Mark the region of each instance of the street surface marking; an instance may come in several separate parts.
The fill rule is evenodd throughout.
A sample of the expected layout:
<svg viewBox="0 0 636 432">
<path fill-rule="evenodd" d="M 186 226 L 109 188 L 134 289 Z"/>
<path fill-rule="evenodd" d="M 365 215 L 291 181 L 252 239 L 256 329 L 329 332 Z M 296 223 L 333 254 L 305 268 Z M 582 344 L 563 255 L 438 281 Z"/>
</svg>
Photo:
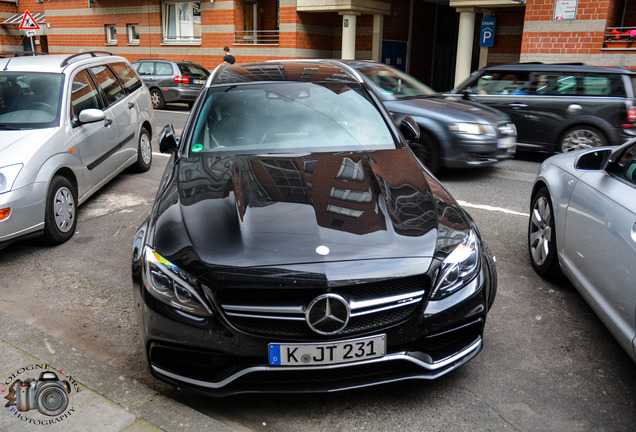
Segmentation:
<svg viewBox="0 0 636 432">
<path fill-rule="evenodd" d="M 511 210 L 503 208 L 490 206 L 488 205 L 473 204 L 463 201 L 457 201 L 463 207 L 479 209 L 489 211 L 506 213 L 507 214 L 522 216 L 527 218 L 530 214 L 518 212 Z"/>
</svg>

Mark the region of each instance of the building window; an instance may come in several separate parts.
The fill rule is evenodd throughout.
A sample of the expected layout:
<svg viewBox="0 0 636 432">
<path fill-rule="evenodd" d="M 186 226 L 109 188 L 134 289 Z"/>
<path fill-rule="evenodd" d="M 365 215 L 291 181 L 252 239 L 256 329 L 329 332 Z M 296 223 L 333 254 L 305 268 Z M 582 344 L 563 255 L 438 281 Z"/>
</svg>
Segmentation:
<svg viewBox="0 0 636 432">
<path fill-rule="evenodd" d="M 116 25 L 112 24 L 110 24 L 105 26 L 106 36 L 106 40 L 107 44 L 117 44 L 117 34 Z"/>
<path fill-rule="evenodd" d="M 195 43 L 200 44 L 201 38 L 201 15 L 200 2 L 184 1 L 168 1 L 162 3 L 163 43 Z"/>
<path fill-rule="evenodd" d="M 364 214 L 364 212 L 359 210 L 356 210 L 330 204 L 328 204 L 327 207 L 327 211 L 355 218 L 358 218 Z"/>
<path fill-rule="evenodd" d="M 139 25 L 137 24 L 129 24 L 127 25 L 128 33 L 128 44 L 132 44 L 137 45 L 140 43 L 139 38 Z"/>
<path fill-rule="evenodd" d="M 357 181 L 364 181 L 364 173 L 361 161 L 357 162 L 345 157 L 342 161 L 340 169 L 337 175 L 337 179 L 345 179 Z"/>
</svg>

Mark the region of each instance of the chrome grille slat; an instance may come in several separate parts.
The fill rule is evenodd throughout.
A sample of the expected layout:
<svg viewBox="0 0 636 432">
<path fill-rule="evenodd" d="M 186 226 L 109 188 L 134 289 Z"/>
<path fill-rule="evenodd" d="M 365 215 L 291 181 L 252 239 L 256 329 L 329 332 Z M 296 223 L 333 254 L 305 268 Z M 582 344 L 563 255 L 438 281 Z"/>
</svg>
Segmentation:
<svg viewBox="0 0 636 432">
<path fill-rule="evenodd" d="M 422 301 L 428 287 L 424 277 L 418 276 L 359 284 L 328 289 L 300 289 L 277 286 L 260 288 L 236 287 L 220 290 L 217 296 L 218 303 L 229 323 L 242 331 L 260 335 L 294 337 L 305 337 L 314 334 L 306 323 L 305 316 L 306 308 L 316 296 L 326 292 L 340 295 L 348 301 L 351 312 L 351 321 L 338 335 L 346 335 L 383 328 L 403 321 L 411 316 L 415 312 Z"/>
</svg>

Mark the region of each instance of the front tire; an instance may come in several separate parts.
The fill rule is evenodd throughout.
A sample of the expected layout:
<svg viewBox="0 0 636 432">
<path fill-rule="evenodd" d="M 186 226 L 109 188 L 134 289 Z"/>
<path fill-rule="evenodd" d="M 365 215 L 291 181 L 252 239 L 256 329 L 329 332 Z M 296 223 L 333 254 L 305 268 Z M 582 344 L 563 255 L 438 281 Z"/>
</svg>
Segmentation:
<svg viewBox="0 0 636 432">
<path fill-rule="evenodd" d="M 155 88 L 150 91 L 151 102 L 152 104 L 153 109 L 162 109 L 165 107 L 165 103 L 162 95 L 160 90 Z"/>
<path fill-rule="evenodd" d="M 529 254 L 532 265 L 536 272 L 541 276 L 548 279 L 554 278 L 559 275 L 560 271 L 557 254 L 555 222 L 553 208 L 550 196 L 547 188 L 543 187 L 533 196 L 532 201 L 528 232 L 528 242 Z"/>
<path fill-rule="evenodd" d="M 439 148 L 432 138 L 422 134 L 418 143 L 411 144 L 411 147 L 414 153 L 423 164 L 434 174 L 438 174 L 441 169 L 441 154 Z"/>
<path fill-rule="evenodd" d="M 578 126 L 570 129 L 565 133 L 561 141 L 560 148 L 559 150 L 563 153 L 576 150 L 603 146 L 607 145 L 607 141 L 602 133 L 597 129 L 591 126 Z"/>
<path fill-rule="evenodd" d="M 137 151 L 138 157 L 137 161 L 133 167 L 134 171 L 139 173 L 148 171 L 151 165 L 152 161 L 152 154 L 151 141 L 150 134 L 144 126 L 141 130 L 138 143 L 138 147 Z"/>
<path fill-rule="evenodd" d="M 77 222 L 77 199 L 75 189 L 67 178 L 60 176 L 54 176 L 50 184 L 47 196 L 45 210 L 45 222 L 43 240 L 45 243 L 55 245 L 63 243 L 70 239 L 74 234 Z"/>
</svg>

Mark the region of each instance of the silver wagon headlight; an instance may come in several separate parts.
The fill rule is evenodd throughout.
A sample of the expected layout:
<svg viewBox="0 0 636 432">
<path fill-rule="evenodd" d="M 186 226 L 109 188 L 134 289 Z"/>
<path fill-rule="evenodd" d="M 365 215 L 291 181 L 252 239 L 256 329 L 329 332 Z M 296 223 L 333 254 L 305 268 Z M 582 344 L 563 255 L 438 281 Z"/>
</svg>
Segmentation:
<svg viewBox="0 0 636 432">
<path fill-rule="evenodd" d="M 23 167 L 23 164 L 16 164 L 7 166 L 0 167 L 0 194 L 11 191 L 16 180 L 18 175 Z"/>
</svg>

